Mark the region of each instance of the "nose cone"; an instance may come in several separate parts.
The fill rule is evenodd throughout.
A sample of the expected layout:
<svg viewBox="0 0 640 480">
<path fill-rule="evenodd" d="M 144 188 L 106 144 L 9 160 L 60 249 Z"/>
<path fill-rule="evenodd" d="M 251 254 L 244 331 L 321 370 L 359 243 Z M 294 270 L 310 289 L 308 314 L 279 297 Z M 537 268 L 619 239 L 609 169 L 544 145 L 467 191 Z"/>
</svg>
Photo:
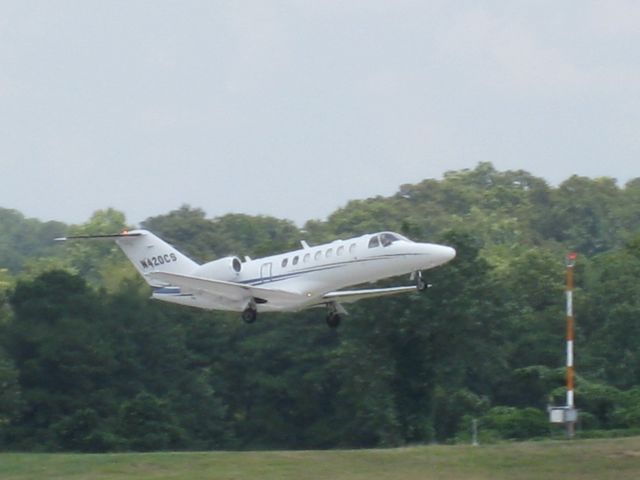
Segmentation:
<svg viewBox="0 0 640 480">
<path fill-rule="evenodd" d="M 443 264 L 448 262 L 456 256 L 456 252 L 454 248 L 446 246 L 439 245 L 437 250 L 435 254 L 438 260 L 438 264 Z"/>
<path fill-rule="evenodd" d="M 456 256 L 456 252 L 454 248 L 448 246 L 436 244 L 423 243 L 421 244 L 413 244 L 413 250 L 414 254 L 418 254 L 420 265 L 419 269 L 430 269 L 446 263 L 452 260 Z"/>
</svg>

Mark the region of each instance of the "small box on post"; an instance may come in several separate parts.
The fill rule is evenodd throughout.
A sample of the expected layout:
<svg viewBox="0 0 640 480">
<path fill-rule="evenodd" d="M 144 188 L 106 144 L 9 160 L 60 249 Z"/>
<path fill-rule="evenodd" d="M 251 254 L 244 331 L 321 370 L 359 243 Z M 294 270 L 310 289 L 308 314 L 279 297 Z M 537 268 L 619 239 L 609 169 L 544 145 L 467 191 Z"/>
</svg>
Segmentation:
<svg viewBox="0 0 640 480">
<path fill-rule="evenodd" d="M 578 413 L 577 409 L 570 407 L 549 407 L 549 418 L 551 423 L 567 424 L 568 423 L 576 423 L 578 418 Z"/>
</svg>

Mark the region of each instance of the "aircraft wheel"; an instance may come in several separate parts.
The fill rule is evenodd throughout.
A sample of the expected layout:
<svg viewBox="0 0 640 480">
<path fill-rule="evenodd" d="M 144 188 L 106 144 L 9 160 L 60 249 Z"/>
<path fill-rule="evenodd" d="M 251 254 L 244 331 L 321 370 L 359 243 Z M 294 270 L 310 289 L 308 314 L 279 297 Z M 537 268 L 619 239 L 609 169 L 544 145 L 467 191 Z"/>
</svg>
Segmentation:
<svg viewBox="0 0 640 480">
<path fill-rule="evenodd" d="M 425 290 L 427 286 L 422 277 L 422 272 L 419 271 L 417 276 L 416 285 L 418 291 L 422 291 Z"/>
<path fill-rule="evenodd" d="M 257 317 L 257 311 L 254 309 L 249 307 L 245 309 L 242 313 L 242 319 L 245 323 L 250 324 L 255 322 Z"/>
<path fill-rule="evenodd" d="M 328 326 L 333 329 L 337 328 L 340 325 L 341 321 L 341 317 L 339 314 L 335 313 L 331 313 L 327 316 L 326 321 Z"/>
</svg>

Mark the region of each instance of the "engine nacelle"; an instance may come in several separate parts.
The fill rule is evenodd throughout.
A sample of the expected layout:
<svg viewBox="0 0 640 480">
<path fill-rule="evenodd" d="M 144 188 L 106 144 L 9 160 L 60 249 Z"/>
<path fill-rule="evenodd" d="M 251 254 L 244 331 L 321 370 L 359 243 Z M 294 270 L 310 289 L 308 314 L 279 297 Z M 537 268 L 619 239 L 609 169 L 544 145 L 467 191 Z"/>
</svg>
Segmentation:
<svg viewBox="0 0 640 480">
<path fill-rule="evenodd" d="M 230 256 L 206 263 L 198 267 L 192 274 L 193 275 L 199 277 L 227 281 L 236 281 L 242 269 L 242 262 L 238 257 Z"/>
</svg>

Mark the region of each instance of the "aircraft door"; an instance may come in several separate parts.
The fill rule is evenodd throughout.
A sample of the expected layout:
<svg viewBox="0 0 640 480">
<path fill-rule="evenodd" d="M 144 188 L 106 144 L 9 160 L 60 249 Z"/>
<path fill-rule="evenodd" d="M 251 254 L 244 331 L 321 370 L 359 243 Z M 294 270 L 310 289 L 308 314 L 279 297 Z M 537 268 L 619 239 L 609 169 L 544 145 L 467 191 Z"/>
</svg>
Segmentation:
<svg viewBox="0 0 640 480">
<path fill-rule="evenodd" d="M 261 283 L 271 282 L 272 270 L 272 263 L 270 262 L 268 263 L 264 263 L 261 267 L 260 273 L 261 277 Z"/>
</svg>

